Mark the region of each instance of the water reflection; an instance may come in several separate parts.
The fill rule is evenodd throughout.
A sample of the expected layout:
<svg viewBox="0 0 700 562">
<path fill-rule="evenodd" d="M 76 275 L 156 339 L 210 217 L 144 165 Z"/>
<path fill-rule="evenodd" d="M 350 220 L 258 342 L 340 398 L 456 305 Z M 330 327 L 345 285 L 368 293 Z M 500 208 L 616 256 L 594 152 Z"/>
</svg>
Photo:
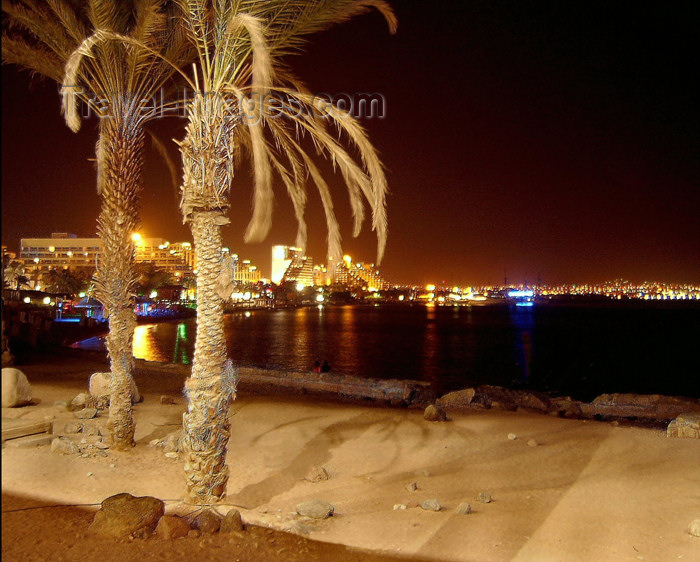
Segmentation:
<svg viewBox="0 0 700 562">
<path fill-rule="evenodd" d="M 533 340 L 532 336 L 535 324 L 533 307 L 523 307 L 515 306 L 511 308 L 511 316 L 513 324 L 516 329 L 516 340 L 515 344 L 516 352 L 516 362 L 522 369 L 522 381 L 526 382 L 530 379 L 533 350 Z"/>
<path fill-rule="evenodd" d="M 147 359 L 153 361 L 168 362 L 170 358 L 161 345 L 162 338 L 159 338 L 156 333 L 157 326 L 153 325 L 147 325 L 145 326 L 136 326 L 133 339 L 133 351 L 134 357 Z"/>
</svg>

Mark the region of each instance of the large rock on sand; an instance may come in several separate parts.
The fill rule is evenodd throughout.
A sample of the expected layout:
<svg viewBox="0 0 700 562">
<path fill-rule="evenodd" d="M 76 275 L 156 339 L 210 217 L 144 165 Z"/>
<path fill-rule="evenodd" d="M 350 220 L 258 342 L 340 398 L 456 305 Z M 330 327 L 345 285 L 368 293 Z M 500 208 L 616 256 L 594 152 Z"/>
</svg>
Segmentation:
<svg viewBox="0 0 700 562">
<path fill-rule="evenodd" d="M 476 393 L 475 388 L 468 388 L 466 389 L 450 392 L 439 398 L 435 403 L 438 406 L 444 409 L 454 409 L 465 408 L 469 406 L 474 398 Z"/>
<path fill-rule="evenodd" d="M 675 437 L 700 439 L 700 414 L 687 414 L 685 415 L 679 415 L 675 420 L 671 421 L 667 429 L 667 437 Z"/>
<path fill-rule="evenodd" d="M 127 493 L 120 493 L 104 500 L 101 505 L 101 509 L 96 513 L 89 530 L 95 534 L 117 538 L 127 538 L 131 536 L 148 536 L 154 531 L 160 519 L 164 515 L 165 503 L 156 498 L 147 496 L 143 497 L 135 497 Z"/>
<path fill-rule="evenodd" d="M 98 399 L 107 397 L 108 399 L 111 395 L 111 372 L 97 372 L 90 377 L 89 388 L 90 394 L 94 397 Z M 141 401 L 141 397 L 135 383 L 132 378 L 131 385 L 131 391 L 132 403 L 137 403 Z"/>
<path fill-rule="evenodd" d="M 30 403 L 32 399 L 32 389 L 26 377 L 23 372 L 15 368 L 2 368 L 2 408 L 11 408 L 21 406 Z"/>
</svg>

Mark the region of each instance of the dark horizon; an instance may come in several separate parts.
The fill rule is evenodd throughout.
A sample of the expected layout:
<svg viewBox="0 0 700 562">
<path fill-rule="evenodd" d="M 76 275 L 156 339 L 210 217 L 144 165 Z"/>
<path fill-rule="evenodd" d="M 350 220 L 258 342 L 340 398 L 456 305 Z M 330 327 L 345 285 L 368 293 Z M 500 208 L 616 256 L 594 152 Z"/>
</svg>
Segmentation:
<svg viewBox="0 0 700 562">
<path fill-rule="evenodd" d="M 700 52 L 695 26 L 700 11 L 697 3 L 646 6 L 588 1 L 574 5 L 543 1 L 495 3 L 485 1 L 392 3 L 399 19 L 398 33 L 392 37 L 380 15 L 373 12 L 313 37 L 306 53 L 288 61 L 313 92 L 380 93 L 386 100 L 386 117 L 361 120 L 386 165 L 389 184 L 389 242 L 381 271 L 391 283 L 474 285 L 503 282 L 504 271 L 513 283 L 593 283 L 622 278 L 632 281 L 700 283 L 700 123 L 696 54 Z M 45 237 L 56 231 L 94 236 L 99 203 L 95 188 L 94 153 L 96 119 L 86 121 L 77 135 L 70 132 L 61 118 L 58 85 L 3 66 L 3 138 L 2 243 L 16 252 L 21 237 Z M 251 213 L 250 174 L 241 168 L 232 191 L 231 225 L 223 230 L 225 245 L 269 274 L 271 245 L 294 245 L 295 223 L 285 192 L 276 184 L 276 207 L 271 234 L 263 244 L 244 245 L 243 234 Z M 142 203 L 142 235 L 175 241 L 190 240 L 166 166 L 151 147 L 147 150 Z M 329 177 L 344 238 L 344 251 L 359 261 L 374 262 L 377 244 L 367 221 L 359 239 L 351 239 L 348 204 L 340 176 Z M 317 196 L 309 191 L 309 256 L 325 264 L 325 229 Z M 183 120 L 168 120 L 150 126 L 162 140 L 182 137 Z M 179 160 L 173 143 L 169 153 Z"/>
</svg>

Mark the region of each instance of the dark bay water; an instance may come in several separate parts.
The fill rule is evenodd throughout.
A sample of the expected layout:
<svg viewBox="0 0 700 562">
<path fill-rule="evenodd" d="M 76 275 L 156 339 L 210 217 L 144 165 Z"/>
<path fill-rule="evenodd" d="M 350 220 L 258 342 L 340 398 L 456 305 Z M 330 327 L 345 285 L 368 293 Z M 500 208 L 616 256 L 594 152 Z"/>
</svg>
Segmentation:
<svg viewBox="0 0 700 562">
<path fill-rule="evenodd" d="M 383 306 L 335 306 L 255 311 L 226 315 L 226 327 L 229 353 L 236 365 L 300 371 L 310 370 L 315 361 L 328 360 L 334 372 L 378 378 L 416 379 L 431 382 L 439 393 L 478 384 L 492 384 L 541 390 L 588 400 L 604 392 L 656 393 L 700 397 L 700 306 L 674 303 L 607 303 L 580 305 L 544 304 L 529 308 L 500 305 L 463 307 Z M 138 326 L 133 347 L 136 357 L 158 361 L 190 363 L 194 354 L 195 320 Z M 82 342 L 82 347 L 95 348 L 103 344 L 100 338 Z"/>
</svg>

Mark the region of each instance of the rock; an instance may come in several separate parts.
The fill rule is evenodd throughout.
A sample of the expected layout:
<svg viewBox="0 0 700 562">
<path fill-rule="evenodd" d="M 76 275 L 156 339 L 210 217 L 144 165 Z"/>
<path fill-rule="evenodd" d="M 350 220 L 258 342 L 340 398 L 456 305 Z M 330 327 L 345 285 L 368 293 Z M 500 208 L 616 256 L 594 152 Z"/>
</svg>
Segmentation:
<svg viewBox="0 0 700 562">
<path fill-rule="evenodd" d="M 172 405 L 177 404 L 177 402 L 175 398 L 171 396 L 165 395 L 161 395 L 160 398 L 160 403 L 163 405 Z"/>
<path fill-rule="evenodd" d="M 179 459 L 179 454 L 176 452 L 169 452 L 165 453 L 165 455 L 166 458 L 175 459 Z"/>
<path fill-rule="evenodd" d="M 528 439 L 527 445 L 530 447 L 536 447 L 538 446 L 538 442 L 536 440 L 532 439 L 530 439 L 529 441 Z"/>
<path fill-rule="evenodd" d="M 564 397 L 562 398 L 556 398 L 552 399 L 550 406 L 547 411 L 547 414 L 570 419 L 580 419 L 582 416 L 581 403 L 573 400 L 569 397 Z"/>
<path fill-rule="evenodd" d="M 315 519 L 326 519 L 334 514 L 335 509 L 333 505 L 327 502 L 320 500 L 313 500 L 301 503 L 296 506 L 296 510 L 299 515 L 309 517 Z"/>
<path fill-rule="evenodd" d="M 21 370 L 15 368 L 9 367 L 7 368 L 2 368 L 1 397 L 2 408 L 13 408 L 28 404 L 32 401 L 32 390 L 27 378 Z"/>
<path fill-rule="evenodd" d="M 491 494 L 483 492 L 482 492 L 480 493 L 479 493 L 477 498 L 479 502 L 484 503 L 491 503 L 493 500 Z"/>
<path fill-rule="evenodd" d="M 165 505 L 161 500 L 149 496 L 135 497 L 127 493 L 122 493 L 109 497 L 103 501 L 100 510 L 96 513 L 89 530 L 95 534 L 117 538 L 127 538 L 131 536 L 148 536 L 153 532 L 164 513 Z"/>
<path fill-rule="evenodd" d="M 507 436 L 508 440 L 514 441 L 515 440 L 518 438 L 516 434 L 514 433 L 509 433 Z"/>
<path fill-rule="evenodd" d="M 71 411 L 76 412 L 74 411 L 80 410 L 86 407 L 90 407 L 94 405 L 94 400 L 89 393 L 80 393 L 72 399 L 68 404 L 67 408 Z"/>
<path fill-rule="evenodd" d="M 83 424 L 82 431 L 83 435 L 91 437 L 95 436 L 99 436 L 99 428 L 96 422 L 87 422 Z"/>
<path fill-rule="evenodd" d="M 71 440 L 66 438 L 58 437 L 52 440 L 51 447 L 51 453 L 57 453 L 67 455 L 76 454 L 80 453 L 79 446 Z"/>
<path fill-rule="evenodd" d="M 188 535 L 187 536 L 191 538 L 196 538 L 200 537 L 201 534 L 200 531 L 193 529 L 191 529 L 188 533 Z"/>
<path fill-rule="evenodd" d="M 228 533 L 239 532 L 244 530 L 244 526 L 242 520 L 240 512 L 236 509 L 230 509 L 226 514 L 221 522 L 220 533 Z"/>
<path fill-rule="evenodd" d="M 101 441 L 98 441 L 94 443 L 94 446 L 99 449 L 104 450 L 109 449 L 109 445 Z"/>
<path fill-rule="evenodd" d="M 700 537 L 700 519 L 695 519 L 697 520 L 692 521 L 689 526 L 687 530 L 687 532 L 691 535 L 696 537 Z"/>
<path fill-rule="evenodd" d="M 475 396 L 473 400 L 488 406 L 489 402 L 493 408 L 493 403 L 497 403 L 500 408 L 511 411 L 515 411 L 519 407 L 528 408 L 542 412 L 546 412 L 550 405 L 550 399 L 545 395 L 534 391 L 512 390 L 501 387 L 488 385 L 482 385 L 477 388 Z"/>
<path fill-rule="evenodd" d="M 96 372 L 90 378 L 89 385 L 90 395 L 96 398 L 111 396 L 111 372 Z M 131 393 L 132 403 L 136 403 L 141 402 L 141 397 L 135 383 L 132 378 L 131 383 Z"/>
<path fill-rule="evenodd" d="M 305 479 L 311 482 L 315 482 L 326 481 L 330 479 L 330 475 L 328 471 L 325 467 L 319 467 L 312 470 L 310 474 Z"/>
<path fill-rule="evenodd" d="M 436 401 L 436 405 L 444 409 L 454 409 L 465 408 L 469 406 L 474 398 L 476 393 L 475 388 L 470 388 L 448 393 L 441 397 Z"/>
<path fill-rule="evenodd" d="M 443 508 L 442 507 L 440 503 L 437 499 L 430 499 L 423 502 L 422 502 L 421 506 L 424 510 L 435 511 L 439 511 Z"/>
<path fill-rule="evenodd" d="M 435 422 L 443 422 L 447 420 L 446 412 L 440 407 L 435 405 L 430 405 L 425 408 L 424 414 L 424 419 L 428 421 Z"/>
<path fill-rule="evenodd" d="M 164 515 L 160 519 L 155 530 L 156 537 L 168 540 L 187 536 L 191 528 L 187 520 L 178 516 Z"/>
<path fill-rule="evenodd" d="M 418 488 L 417 482 L 413 482 L 405 486 L 405 489 L 410 492 L 415 492 Z"/>
<path fill-rule="evenodd" d="M 87 407 L 80 410 L 74 412 L 75 416 L 81 419 L 91 419 L 96 417 L 98 412 L 96 408 Z"/>
<path fill-rule="evenodd" d="M 210 509 L 206 509 L 197 515 L 193 520 L 190 527 L 203 533 L 212 534 L 218 532 L 221 526 L 222 518 L 217 513 Z"/>
<path fill-rule="evenodd" d="M 669 420 L 684 414 L 700 414 L 700 400 L 688 398 L 658 395 L 659 394 L 649 395 L 615 393 L 599 395 L 591 404 L 582 404 L 581 408 L 584 414 L 589 416 L 598 415 L 604 415 L 624 418 L 631 417 L 661 420 Z"/>
<path fill-rule="evenodd" d="M 670 423 L 667 429 L 667 437 L 693 438 L 700 439 L 700 414 L 684 414 L 679 416 Z"/>
<path fill-rule="evenodd" d="M 81 432 L 83 428 L 82 424 L 78 422 L 68 422 L 64 427 L 64 433 L 69 434 L 76 434 Z"/>
<path fill-rule="evenodd" d="M 182 430 L 178 430 L 178 431 L 168 434 L 162 441 L 163 448 L 166 453 L 177 452 L 183 452 L 183 434 Z"/>
<path fill-rule="evenodd" d="M 472 513 L 472 508 L 470 504 L 466 502 L 463 502 L 458 506 L 457 511 L 459 514 L 466 515 Z"/>
<path fill-rule="evenodd" d="M 406 510 L 407 508 L 407 506 L 403 504 L 396 504 L 393 506 L 393 510 Z"/>
</svg>

